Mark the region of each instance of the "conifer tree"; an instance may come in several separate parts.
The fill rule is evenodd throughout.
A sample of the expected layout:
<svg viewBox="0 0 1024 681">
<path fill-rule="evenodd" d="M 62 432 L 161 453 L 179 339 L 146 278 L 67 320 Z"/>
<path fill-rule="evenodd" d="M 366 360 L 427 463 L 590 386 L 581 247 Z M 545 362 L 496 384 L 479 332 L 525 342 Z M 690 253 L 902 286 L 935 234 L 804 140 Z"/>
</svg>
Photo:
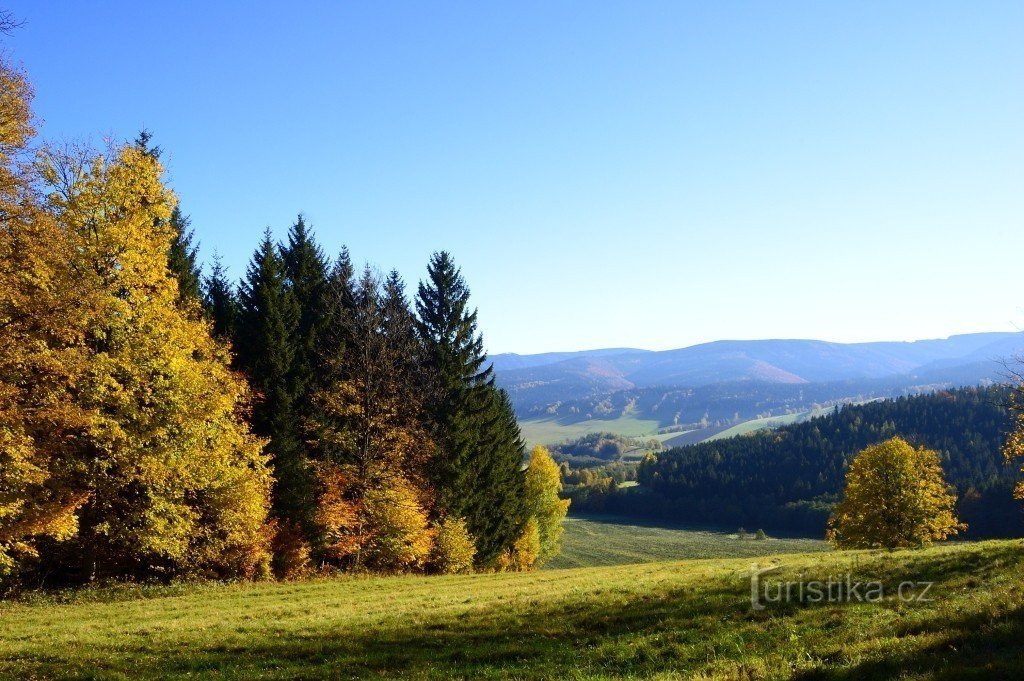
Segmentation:
<svg viewBox="0 0 1024 681">
<path fill-rule="evenodd" d="M 495 387 L 491 367 L 487 366 L 482 338 L 477 331 L 477 312 L 469 308 L 469 290 L 449 254 L 441 251 L 433 255 L 428 266 L 428 280 L 420 283 L 416 303 L 418 331 L 423 344 L 424 362 L 431 370 L 435 388 L 431 393 L 428 408 L 438 448 L 431 469 L 440 508 L 445 514 L 465 519 L 468 530 L 477 540 L 477 561 L 481 564 L 490 564 L 520 536 L 525 520 L 522 467 L 524 452 L 514 414 L 505 395 Z"/>
<path fill-rule="evenodd" d="M 198 261 L 198 246 L 194 244 L 194 233 L 190 225 L 190 219 L 182 213 L 179 207 L 175 205 L 170 218 L 170 225 L 172 232 L 172 239 L 168 254 L 168 266 L 171 272 L 177 279 L 179 291 L 179 300 L 183 302 L 201 302 L 201 288 L 202 276 Z"/>
<path fill-rule="evenodd" d="M 355 272 L 348 249 L 343 246 L 338 257 L 331 268 L 325 290 L 324 315 L 319 343 L 320 361 L 327 363 L 326 371 L 331 371 L 330 363 L 340 356 L 344 347 L 344 329 L 347 322 L 346 318 L 355 307 Z"/>
<path fill-rule="evenodd" d="M 304 456 L 295 404 L 296 396 L 291 380 L 296 352 L 296 330 L 299 319 L 299 309 L 287 281 L 286 265 L 268 229 L 251 259 L 246 276 L 240 286 L 240 308 L 236 343 L 238 363 L 248 375 L 256 395 L 252 418 L 254 431 L 270 440 L 267 450 L 271 455 L 275 473 L 274 510 L 279 519 L 306 527 L 312 508 L 312 478 Z"/>
<path fill-rule="evenodd" d="M 210 274 L 205 278 L 203 284 L 203 304 L 207 315 L 211 322 L 214 336 L 224 341 L 234 341 L 240 311 L 238 297 L 235 289 L 227 275 L 227 270 L 220 255 L 215 252 Z"/>
<path fill-rule="evenodd" d="M 315 377 L 320 374 L 324 326 L 327 316 L 328 263 L 312 232 L 306 225 L 304 216 L 300 214 L 288 234 L 287 243 L 282 250 L 282 257 L 285 264 L 290 289 L 298 309 L 295 336 L 295 354 L 290 377 L 300 414 L 303 418 L 308 416 L 309 398 Z"/>
</svg>

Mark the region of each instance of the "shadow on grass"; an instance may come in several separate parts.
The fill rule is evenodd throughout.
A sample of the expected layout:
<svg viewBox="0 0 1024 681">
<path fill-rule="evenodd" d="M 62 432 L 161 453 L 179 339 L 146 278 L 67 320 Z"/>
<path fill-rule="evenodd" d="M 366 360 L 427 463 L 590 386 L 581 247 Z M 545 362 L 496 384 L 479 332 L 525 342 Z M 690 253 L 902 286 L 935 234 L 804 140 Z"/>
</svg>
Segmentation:
<svg viewBox="0 0 1024 681">
<path fill-rule="evenodd" d="M 977 614 L 936 624 L 935 628 L 948 633 L 941 641 L 911 652 L 887 652 L 883 657 L 840 669 L 816 670 L 794 676 L 799 680 L 860 681 L 897 678 L 910 674 L 951 681 L 963 679 L 1007 680 L 1024 678 L 1024 605 L 994 618 L 987 614 Z"/>
<path fill-rule="evenodd" d="M 806 626 L 830 629 L 830 646 L 871 638 L 870 621 L 875 608 L 896 607 L 892 604 L 825 607 L 786 605 L 761 614 L 749 611 L 749 587 L 734 572 L 699 582 L 697 590 L 676 588 L 653 594 L 618 588 L 585 592 L 576 600 L 530 603 L 528 598 L 452 613 L 415 612 L 416 621 L 385 620 L 360 627 L 343 623 L 336 628 L 320 624 L 298 631 L 266 626 L 220 645 L 213 642 L 186 650 L 184 641 L 172 647 L 134 637 L 106 650 L 92 651 L 93 657 L 104 656 L 98 666 L 70 663 L 58 651 L 20 660 L 28 676 L 141 677 L 213 676 L 219 678 L 363 678 L 384 676 L 407 678 L 538 678 L 647 676 L 671 671 L 685 677 L 713 669 L 741 677 L 749 667 L 773 678 L 790 674 L 789 662 L 800 657 L 800 647 L 787 643 L 793 622 L 804 618 Z M 848 664 L 837 654 L 826 669 L 791 673 L 800 679 L 881 679 L 916 673 L 939 678 L 1020 678 L 1024 615 L 1019 599 L 1000 609 L 971 608 L 970 588 L 1012 565 L 1018 578 L 1022 555 L 1020 545 L 982 551 L 902 556 L 898 564 L 901 578 L 935 581 L 948 597 L 961 599 L 960 617 L 938 606 L 900 632 L 903 636 L 938 635 L 942 640 L 897 652 L 875 647 L 872 660 Z M 894 567 L 886 555 L 869 555 L 855 569 L 868 574 Z"/>
</svg>

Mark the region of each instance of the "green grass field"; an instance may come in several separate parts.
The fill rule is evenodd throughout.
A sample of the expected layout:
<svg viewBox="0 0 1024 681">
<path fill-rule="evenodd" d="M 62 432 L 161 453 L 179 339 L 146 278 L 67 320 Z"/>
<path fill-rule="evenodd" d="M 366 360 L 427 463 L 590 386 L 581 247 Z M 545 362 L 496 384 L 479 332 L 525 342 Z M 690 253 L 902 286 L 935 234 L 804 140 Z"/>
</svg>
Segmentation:
<svg viewBox="0 0 1024 681">
<path fill-rule="evenodd" d="M 682 435 L 678 432 L 668 433 L 658 433 L 661 424 L 656 420 L 637 418 L 636 414 L 627 414 L 617 418 L 605 420 L 593 419 L 571 423 L 563 423 L 553 418 L 521 420 L 520 427 L 524 439 L 530 447 L 537 445 L 551 445 L 578 438 L 584 435 L 605 432 L 630 437 L 649 437 L 663 442 Z M 773 428 L 799 422 L 829 411 L 820 409 L 811 411 L 748 420 L 704 438 L 710 440 L 747 434 L 767 428 Z"/>
<path fill-rule="evenodd" d="M 520 422 L 520 428 L 524 439 L 529 447 L 536 445 L 551 445 L 578 438 L 587 434 L 607 432 L 629 437 L 649 436 L 654 438 L 659 426 L 658 420 L 638 419 L 632 413 L 613 419 L 607 420 L 593 419 L 571 423 L 562 423 L 553 418 L 524 420 Z"/>
<path fill-rule="evenodd" d="M 840 578 L 850 572 L 854 579 L 934 582 L 929 603 L 905 602 L 891 595 L 879 603 L 775 604 L 760 612 L 750 609 L 749 558 L 694 560 L 508 574 L 441 577 L 340 578 L 298 583 L 82 591 L 63 601 L 52 597 L 0 605 L 0 676 L 7 678 L 207 678 L 228 679 L 369 678 L 500 678 L 593 679 L 599 678 L 718 679 L 1020 679 L 1024 652 L 1024 541 L 951 544 L 921 551 L 803 553 L 759 559 L 782 567 L 773 580 Z"/>
<path fill-rule="evenodd" d="M 824 541 L 809 539 L 771 538 L 765 541 L 757 541 L 751 538 L 741 539 L 735 534 L 704 530 L 670 528 L 632 524 L 636 521 L 611 519 L 596 517 L 570 517 L 566 519 L 562 553 L 550 562 L 545 568 L 556 569 L 613 565 L 671 560 L 708 558 L 752 557 L 784 553 L 796 553 L 826 550 L 828 546 Z"/>
</svg>

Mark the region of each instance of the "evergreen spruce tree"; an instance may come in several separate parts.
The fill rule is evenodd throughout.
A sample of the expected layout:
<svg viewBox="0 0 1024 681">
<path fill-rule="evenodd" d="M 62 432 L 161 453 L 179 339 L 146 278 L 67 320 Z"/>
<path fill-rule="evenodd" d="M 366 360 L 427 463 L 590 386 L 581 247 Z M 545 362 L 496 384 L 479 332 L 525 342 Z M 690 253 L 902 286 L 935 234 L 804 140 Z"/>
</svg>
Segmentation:
<svg viewBox="0 0 1024 681">
<path fill-rule="evenodd" d="M 239 365 L 248 375 L 257 397 L 252 416 L 253 428 L 258 434 L 270 439 L 267 450 L 272 457 L 276 481 L 273 498 L 273 508 L 278 518 L 301 527 L 307 526 L 312 504 L 312 481 L 303 452 L 295 404 L 296 396 L 291 379 L 296 353 L 296 331 L 299 320 L 299 307 L 288 285 L 285 262 L 268 229 L 253 256 L 240 289 L 240 309 L 237 338 L 237 356 Z"/>
<path fill-rule="evenodd" d="M 506 396 L 496 388 L 477 327 L 477 312 L 469 308 L 469 290 L 449 254 L 442 251 L 433 255 L 428 266 L 428 280 L 420 283 L 416 303 L 419 335 L 423 344 L 424 362 L 432 371 L 435 389 L 428 404 L 437 450 L 432 467 L 432 475 L 441 511 L 453 517 L 465 518 L 467 527 L 477 542 L 477 561 L 484 565 L 492 563 L 520 535 L 525 519 L 522 467 L 524 452 L 515 418 Z"/>
<path fill-rule="evenodd" d="M 221 340 L 234 341 L 240 311 L 238 298 L 235 288 L 230 281 L 227 275 L 227 269 L 223 264 L 221 256 L 215 253 L 210 275 L 204 279 L 203 292 L 203 302 L 205 310 L 212 323 L 214 335 Z"/>
<path fill-rule="evenodd" d="M 202 275 L 197 261 L 198 246 L 193 244 L 194 233 L 190 226 L 190 219 L 182 213 L 179 207 L 175 206 L 170 218 L 170 226 L 172 230 L 172 239 L 168 254 L 168 268 L 177 280 L 179 292 L 179 301 L 200 301 Z"/>
<path fill-rule="evenodd" d="M 295 354 L 290 377 L 300 414 L 304 421 L 309 414 L 309 399 L 315 377 L 322 372 L 323 362 L 321 347 L 327 313 L 328 262 L 301 214 L 288 232 L 288 243 L 281 249 L 290 288 L 298 309 L 296 332 Z"/>
<path fill-rule="evenodd" d="M 344 350 L 345 340 L 346 317 L 351 314 L 355 306 L 355 275 L 349 251 L 346 247 L 342 247 L 340 254 L 331 269 L 325 289 L 324 314 L 321 333 L 318 341 L 320 360 L 332 365 Z"/>
</svg>

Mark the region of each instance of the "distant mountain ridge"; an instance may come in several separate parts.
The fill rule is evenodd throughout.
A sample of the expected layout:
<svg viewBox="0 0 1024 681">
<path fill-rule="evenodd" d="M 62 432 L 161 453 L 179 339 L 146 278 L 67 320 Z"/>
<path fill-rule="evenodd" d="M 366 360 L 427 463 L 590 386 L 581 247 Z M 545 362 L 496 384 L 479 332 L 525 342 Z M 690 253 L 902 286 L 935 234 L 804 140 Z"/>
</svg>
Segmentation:
<svg viewBox="0 0 1024 681">
<path fill-rule="evenodd" d="M 1003 361 L 1024 353 L 1024 333 L 1007 332 L 956 335 L 948 338 L 901 342 L 838 343 L 798 339 L 791 340 L 717 341 L 674 350 L 654 351 L 623 348 L 534 355 L 499 354 L 492 357 L 499 384 L 508 390 L 520 415 L 534 414 L 571 401 L 588 400 L 620 391 L 653 388 L 696 388 L 721 384 L 752 383 L 771 385 L 792 385 L 874 381 L 912 385 L 916 382 L 966 384 L 998 379 L 1004 369 Z"/>
</svg>

